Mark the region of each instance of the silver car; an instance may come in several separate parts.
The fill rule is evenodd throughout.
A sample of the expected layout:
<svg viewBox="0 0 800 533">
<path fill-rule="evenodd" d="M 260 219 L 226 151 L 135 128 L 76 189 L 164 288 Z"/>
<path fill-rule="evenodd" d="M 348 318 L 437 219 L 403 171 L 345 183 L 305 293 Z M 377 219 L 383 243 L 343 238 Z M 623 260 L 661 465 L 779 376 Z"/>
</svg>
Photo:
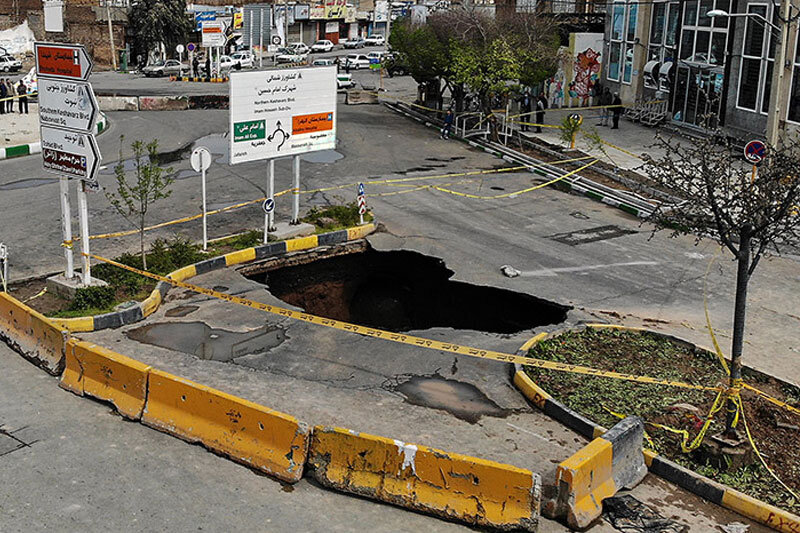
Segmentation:
<svg viewBox="0 0 800 533">
<path fill-rule="evenodd" d="M 165 61 L 159 61 L 153 64 L 147 66 L 142 69 L 142 73 L 147 77 L 181 76 L 183 72 L 188 70 L 188 66 L 174 59 L 172 59 Z"/>
</svg>

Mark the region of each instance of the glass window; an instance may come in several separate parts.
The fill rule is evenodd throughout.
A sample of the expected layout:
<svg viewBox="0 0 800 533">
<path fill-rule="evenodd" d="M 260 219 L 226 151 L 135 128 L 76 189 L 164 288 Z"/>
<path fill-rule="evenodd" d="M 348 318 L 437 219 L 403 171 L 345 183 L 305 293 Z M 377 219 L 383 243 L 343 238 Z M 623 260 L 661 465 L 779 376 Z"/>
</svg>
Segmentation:
<svg viewBox="0 0 800 533">
<path fill-rule="evenodd" d="M 709 54 L 710 32 L 701 30 L 696 33 L 697 34 L 693 59 L 695 62 L 709 63 Z"/>
<path fill-rule="evenodd" d="M 719 32 L 714 32 L 712 35 L 709 63 L 717 65 L 723 65 L 725 57 L 726 34 Z"/>
<path fill-rule="evenodd" d="M 685 5 L 684 18 L 683 22 L 683 26 L 693 26 L 697 25 L 697 17 L 698 7 L 697 0 L 689 0 Z"/>
<path fill-rule="evenodd" d="M 627 27 L 626 40 L 629 42 L 633 42 L 635 38 L 636 26 L 637 20 L 638 4 L 634 3 L 629 5 L 628 22 Z"/>
<path fill-rule="evenodd" d="M 662 48 L 659 46 L 651 46 L 648 51 L 648 61 L 661 61 L 661 52 Z"/>
<path fill-rule="evenodd" d="M 614 5 L 612 23 L 612 32 L 611 39 L 617 41 L 622 40 L 624 27 L 625 13 L 625 4 L 616 3 Z"/>
<path fill-rule="evenodd" d="M 715 17 L 713 20 L 713 26 L 716 28 L 727 28 L 729 19 L 729 17 Z M 716 0 L 716 9 L 722 10 L 726 12 L 730 13 L 730 0 Z"/>
<path fill-rule="evenodd" d="M 757 94 L 759 83 L 761 67 L 761 61 L 757 59 L 742 58 L 742 63 L 739 84 L 738 106 L 745 109 L 756 110 Z"/>
<path fill-rule="evenodd" d="M 800 66 L 796 65 L 793 70 L 793 75 L 791 93 L 789 98 L 788 111 L 788 119 L 794 122 L 800 123 Z M 800 50 L 799 46 L 797 50 Z"/>
<path fill-rule="evenodd" d="M 769 105 L 770 101 L 771 83 L 773 74 L 773 70 L 774 62 L 767 62 L 765 82 L 764 85 L 762 97 L 762 106 L 761 113 L 768 113 Z"/>
<path fill-rule="evenodd" d="M 674 46 L 676 42 L 679 16 L 679 4 L 675 3 L 670 3 L 668 10 L 667 27 L 665 37 L 665 44 L 668 46 Z"/>
<path fill-rule="evenodd" d="M 694 34 L 694 30 L 683 30 L 681 42 L 680 47 L 680 59 L 689 59 L 693 56 Z"/>
<path fill-rule="evenodd" d="M 634 49 L 633 44 L 626 47 L 624 64 L 623 75 L 623 83 L 631 83 L 632 73 L 632 69 Z"/>
<path fill-rule="evenodd" d="M 611 43 L 610 48 L 610 57 L 609 64 L 608 79 L 616 81 L 619 81 L 620 69 L 621 43 Z"/>
<path fill-rule="evenodd" d="M 743 52 L 743 55 L 754 57 L 762 57 L 763 47 L 763 41 L 765 34 L 764 22 L 754 17 L 746 17 L 746 27 Z M 766 6 L 758 5 L 750 5 L 748 9 L 748 13 L 755 13 L 765 17 L 766 14 Z"/>
<path fill-rule="evenodd" d="M 714 0 L 700 0 L 699 17 L 698 25 L 707 27 L 711 26 L 712 18 L 707 16 L 708 12 L 714 9 Z"/>
<path fill-rule="evenodd" d="M 663 42 L 665 23 L 665 15 L 667 6 L 666 3 L 655 3 L 653 7 L 651 23 L 651 27 L 650 44 L 659 44 Z"/>
</svg>

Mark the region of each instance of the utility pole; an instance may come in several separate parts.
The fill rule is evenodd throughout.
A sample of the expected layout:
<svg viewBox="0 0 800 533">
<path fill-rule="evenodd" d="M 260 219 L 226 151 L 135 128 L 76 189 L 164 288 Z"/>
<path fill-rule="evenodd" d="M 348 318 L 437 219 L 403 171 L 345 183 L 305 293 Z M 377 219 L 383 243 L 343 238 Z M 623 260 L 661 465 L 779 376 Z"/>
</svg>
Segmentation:
<svg viewBox="0 0 800 533">
<path fill-rule="evenodd" d="M 288 0 L 284 0 L 284 41 L 283 46 L 288 48 L 289 40 L 289 31 Z"/>
<path fill-rule="evenodd" d="M 770 102 L 767 122 L 766 141 L 773 148 L 778 146 L 780 135 L 780 129 L 781 119 L 785 113 L 785 108 L 783 100 L 785 75 L 789 37 L 789 22 L 791 14 L 791 0 L 781 0 L 780 9 L 781 32 L 779 46 L 776 47 L 776 54 L 771 85 Z"/>
<path fill-rule="evenodd" d="M 113 33 L 113 29 L 111 16 L 110 5 L 111 0 L 105 0 L 106 9 L 108 22 L 108 26 L 110 46 L 111 58 L 112 62 L 113 70 L 117 71 L 117 65 L 116 60 L 114 40 Z"/>
</svg>

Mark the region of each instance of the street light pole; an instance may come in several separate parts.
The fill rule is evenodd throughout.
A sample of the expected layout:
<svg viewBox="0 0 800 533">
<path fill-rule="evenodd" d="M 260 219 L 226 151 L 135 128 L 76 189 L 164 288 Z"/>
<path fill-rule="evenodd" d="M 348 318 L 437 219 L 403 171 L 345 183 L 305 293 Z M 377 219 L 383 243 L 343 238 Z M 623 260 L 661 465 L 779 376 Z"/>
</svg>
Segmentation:
<svg viewBox="0 0 800 533">
<path fill-rule="evenodd" d="M 784 85 L 789 35 L 789 18 L 791 14 L 791 4 L 789 0 L 781 0 L 781 29 L 779 45 L 776 49 L 776 55 L 773 68 L 773 73 L 767 122 L 766 140 L 771 147 L 777 147 L 780 139 L 781 118 L 785 111 L 783 103 Z"/>
</svg>

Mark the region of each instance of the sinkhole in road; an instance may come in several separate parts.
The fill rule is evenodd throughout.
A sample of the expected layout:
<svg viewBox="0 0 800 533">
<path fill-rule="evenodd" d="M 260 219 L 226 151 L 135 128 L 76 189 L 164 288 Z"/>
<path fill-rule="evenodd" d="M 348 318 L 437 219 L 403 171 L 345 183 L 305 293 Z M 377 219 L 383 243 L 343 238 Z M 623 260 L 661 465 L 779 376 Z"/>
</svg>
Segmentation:
<svg viewBox="0 0 800 533">
<path fill-rule="evenodd" d="M 265 352 L 280 345 L 287 338 L 283 329 L 273 326 L 267 326 L 244 332 L 238 332 L 213 328 L 202 322 L 160 322 L 139 327 L 125 332 L 126 336 L 135 341 L 189 354 L 205 360 L 229 361 L 241 356 Z"/>
<path fill-rule="evenodd" d="M 569 307 L 526 294 L 494 287 L 475 285 L 450 279 L 454 274 L 441 259 L 410 251 L 378 251 L 367 247 L 365 251 L 319 259 L 315 261 L 245 274 L 250 279 L 266 285 L 273 295 L 312 314 L 392 331 L 422 330 L 437 327 L 510 334 L 564 321 Z"/>
</svg>

